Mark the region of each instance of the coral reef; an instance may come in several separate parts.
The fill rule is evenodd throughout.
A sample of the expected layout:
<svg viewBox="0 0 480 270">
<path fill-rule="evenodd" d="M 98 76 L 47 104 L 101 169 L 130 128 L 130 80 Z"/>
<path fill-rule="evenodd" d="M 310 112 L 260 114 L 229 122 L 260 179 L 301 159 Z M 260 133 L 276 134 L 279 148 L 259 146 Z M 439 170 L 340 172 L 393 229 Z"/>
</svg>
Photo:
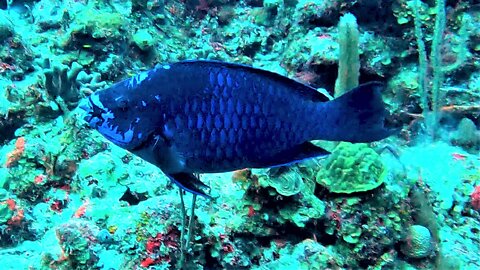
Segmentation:
<svg viewBox="0 0 480 270">
<path fill-rule="evenodd" d="M 471 194 L 470 196 L 472 208 L 476 210 L 480 210 L 480 186 L 476 186 L 474 190 Z"/>
<path fill-rule="evenodd" d="M 95 254 L 93 246 L 96 241 L 96 237 L 98 229 L 93 226 L 88 221 L 78 220 L 72 220 L 59 226 L 56 230 L 57 237 L 62 250 L 62 257 L 55 261 L 49 263 L 49 265 L 57 268 L 82 269 L 86 269 L 91 268 L 96 265 L 98 258 Z"/>
<path fill-rule="evenodd" d="M 293 247 L 287 247 L 282 249 L 276 254 L 274 250 L 270 251 L 269 254 L 265 251 L 264 258 L 268 261 L 260 267 L 254 269 L 281 269 L 285 268 L 292 269 L 323 269 L 339 267 L 341 264 L 340 260 L 327 248 L 312 240 L 308 239 Z M 278 256 L 278 260 L 274 258 Z"/>
<path fill-rule="evenodd" d="M 472 151 L 474 152 L 480 150 L 480 132 L 477 128 L 474 122 L 468 118 L 463 118 L 458 125 L 457 129 L 452 136 L 451 141 L 454 145 L 458 145 L 462 147 L 468 151 Z"/>
<path fill-rule="evenodd" d="M 480 71 L 480 14 L 475 1 L 370 1 L 189 0 L 185 1 L 128 0 L 118 1 L 37 0 L 0 2 L 0 250 L 3 269 L 175 269 L 184 255 L 184 269 L 479 269 L 480 193 L 479 129 Z M 383 95 L 389 109 L 396 113 L 393 120 L 404 125 L 399 135 L 374 144 L 319 143 L 333 153 L 325 159 L 315 159 L 284 167 L 265 169 L 246 169 L 232 173 L 202 175 L 202 180 L 211 187 L 212 200 L 198 199 L 192 223 L 194 233 L 187 252 L 180 251 L 182 222 L 178 190 L 157 168 L 114 146 L 86 127 L 75 108 L 80 98 L 158 64 L 198 58 L 221 60 L 253 65 L 302 81 L 333 97 L 336 80 L 347 75 L 361 83 L 374 80 L 384 82 L 388 86 Z M 345 37 L 345 28 L 337 28 L 341 18 L 356 17 L 358 46 Z M 432 109 L 438 112 L 436 142 L 428 135 Z M 341 42 L 350 45 L 351 52 L 342 55 Z M 357 69 L 357 60 L 350 57 L 358 53 L 358 76 L 349 72 Z M 185 205 L 191 205 L 192 198 L 185 195 Z M 341 65 L 350 58 L 354 64 Z"/>
</svg>

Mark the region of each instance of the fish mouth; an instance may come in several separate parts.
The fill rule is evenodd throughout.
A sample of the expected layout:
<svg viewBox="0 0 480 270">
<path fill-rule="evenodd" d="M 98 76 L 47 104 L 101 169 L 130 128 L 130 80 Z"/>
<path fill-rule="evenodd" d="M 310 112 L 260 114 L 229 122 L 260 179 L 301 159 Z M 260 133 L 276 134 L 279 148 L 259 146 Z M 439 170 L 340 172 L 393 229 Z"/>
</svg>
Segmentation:
<svg viewBox="0 0 480 270">
<path fill-rule="evenodd" d="M 82 99 L 81 99 L 77 107 L 78 115 L 78 119 L 82 119 L 80 120 L 83 121 L 87 122 L 90 126 L 94 128 L 91 124 L 92 116 L 92 108 L 93 110 L 91 103 L 90 98 L 84 98 Z"/>
<path fill-rule="evenodd" d="M 103 105 L 100 101 L 97 95 L 93 94 L 87 98 L 82 99 L 79 103 L 77 107 L 84 111 L 80 116 L 83 120 L 87 122 L 92 128 L 97 128 L 105 122 L 104 116 L 106 112 Z"/>
<path fill-rule="evenodd" d="M 125 131 L 120 131 L 118 125 L 113 124 L 112 122 L 115 118 L 115 115 L 109 110 L 105 109 L 102 103 L 99 99 L 98 95 L 93 94 L 87 98 L 83 99 L 79 103 L 77 107 L 84 111 L 80 117 L 87 122 L 91 128 L 95 129 L 99 132 L 106 138 L 110 141 L 119 146 L 127 149 L 132 142 L 134 131 L 132 127 Z"/>
<path fill-rule="evenodd" d="M 86 119 L 91 111 L 92 110 L 92 106 L 90 104 L 90 100 L 86 98 L 82 99 L 81 99 L 78 105 L 78 108 L 81 109 L 81 113 L 80 118 L 86 121 Z"/>
<path fill-rule="evenodd" d="M 79 108 L 86 112 L 92 111 L 90 110 L 92 109 L 91 102 L 91 98 L 89 97 L 87 98 L 85 98 L 81 99 L 78 105 Z"/>
</svg>

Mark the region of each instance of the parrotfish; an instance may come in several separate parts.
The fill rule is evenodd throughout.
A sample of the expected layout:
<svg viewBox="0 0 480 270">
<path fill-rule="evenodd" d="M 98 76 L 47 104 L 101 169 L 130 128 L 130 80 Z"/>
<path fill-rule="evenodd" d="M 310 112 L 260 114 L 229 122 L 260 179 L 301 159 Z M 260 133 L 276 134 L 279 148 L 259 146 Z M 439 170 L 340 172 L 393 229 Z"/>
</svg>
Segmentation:
<svg viewBox="0 0 480 270">
<path fill-rule="evenodd" d="M 192 60 L 157 66 L 151 70 L 143 72 L 103 90 L 97 91 L 81 102 L 80 107 L 86 111 L 84 119 L 110 141 L 158 167 L 175 183 L 187 191 L 207 197 L 208 187 L 194 175 L 202 173 L 212 173 L 232 171 L 245 168 L 266 168 L 291 164 L 310 158 L 328 155 L 329 152 L 311 143 L 312 140 L 321 140 L 359 142 L 371 142 L 383 139 L 391 135 L 395 129 L 389 127 L 387 119 L 388 113 L 383 102 L 381 93 L 384 87 L 381 82 L 364 83 L 332 101 L 312 87 L 276 73 L 244 65 L 215 61 Z"/>
</svg>

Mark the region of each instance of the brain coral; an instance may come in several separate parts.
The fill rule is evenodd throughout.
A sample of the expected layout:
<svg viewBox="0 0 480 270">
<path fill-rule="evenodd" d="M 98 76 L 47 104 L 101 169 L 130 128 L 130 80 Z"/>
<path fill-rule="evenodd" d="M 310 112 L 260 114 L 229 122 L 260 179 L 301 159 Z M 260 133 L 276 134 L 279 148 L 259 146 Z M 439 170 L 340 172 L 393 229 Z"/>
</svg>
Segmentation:
<svg viewBox="0 0 480 270">
<path fill-rule="evenodd" d="M 432 237 L 430 231 L 426 227 L 419 225 L 412 225 L 408 230 L 405 242 L 401 247 L 401 252 L 405 255 L 410 258 L 424 258 L 430 255 L 433 250 L 433 244 Z"/>
<path fill-rule="evenodd" d="M 260 179 L 266 182 L 268 186 L 273 187 L 280 194 L 284 196 L 291 196 L 296 194 L 300 192 L 304 185 L 303 181 L 302 176 L 297 166 L 293 166 L 288 168 L 284 167 L 273 168 L 269 169 L 267 175 L 261 176 Z"/>
<path fill-rule="evenodd" d="M 355 144 L 343 142 L 336 147 L 326 161 L 326 165 L 317 173 L 316 180 L 319 184 L 327 188 L 330 192 L 339 193 L 346 193 L 348 194 L 356 192 L 368 191 L 380 186 L 383 182 L 386 171 L 379 155 L 366 144 Z"/>
</svg>

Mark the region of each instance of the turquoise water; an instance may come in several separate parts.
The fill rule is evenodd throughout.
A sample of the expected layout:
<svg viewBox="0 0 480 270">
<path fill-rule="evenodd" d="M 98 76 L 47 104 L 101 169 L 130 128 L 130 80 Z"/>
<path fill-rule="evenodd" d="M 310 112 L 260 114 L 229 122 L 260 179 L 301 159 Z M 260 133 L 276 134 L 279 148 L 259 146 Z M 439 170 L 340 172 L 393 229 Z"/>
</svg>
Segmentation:
<svg viewBox="0 0 480 270">
<path fill-rule="evenodd" d="M 16 1 L 0 1 L 0 244 L 0 269 L 420 269 L 480 269 L 480 11 L 477 1 L 376 1 L 180 0 L 94 1 L 66 0 Z M 333 153 L 325 158 L 313 158 L 287 167 L 267 169 L 246 169 L 233 172 L 200 175 L 200 180 L 210 187 L 210 200 L 182 192 L 156 167 L 112 143 L 85 123 L 77 106 L 81 99 L 141 72 L 186 59 L 207 59 L 243 64 L 271 71 L 307 84 L 332 99 L 358 85 L 371 81 L 382 81 L 386 86 L 383 97 L 393 122 L 402 129 L 388 138 L 368 144 L 357 144 L 317 141 L 313 143 Z"/>
</svg>

